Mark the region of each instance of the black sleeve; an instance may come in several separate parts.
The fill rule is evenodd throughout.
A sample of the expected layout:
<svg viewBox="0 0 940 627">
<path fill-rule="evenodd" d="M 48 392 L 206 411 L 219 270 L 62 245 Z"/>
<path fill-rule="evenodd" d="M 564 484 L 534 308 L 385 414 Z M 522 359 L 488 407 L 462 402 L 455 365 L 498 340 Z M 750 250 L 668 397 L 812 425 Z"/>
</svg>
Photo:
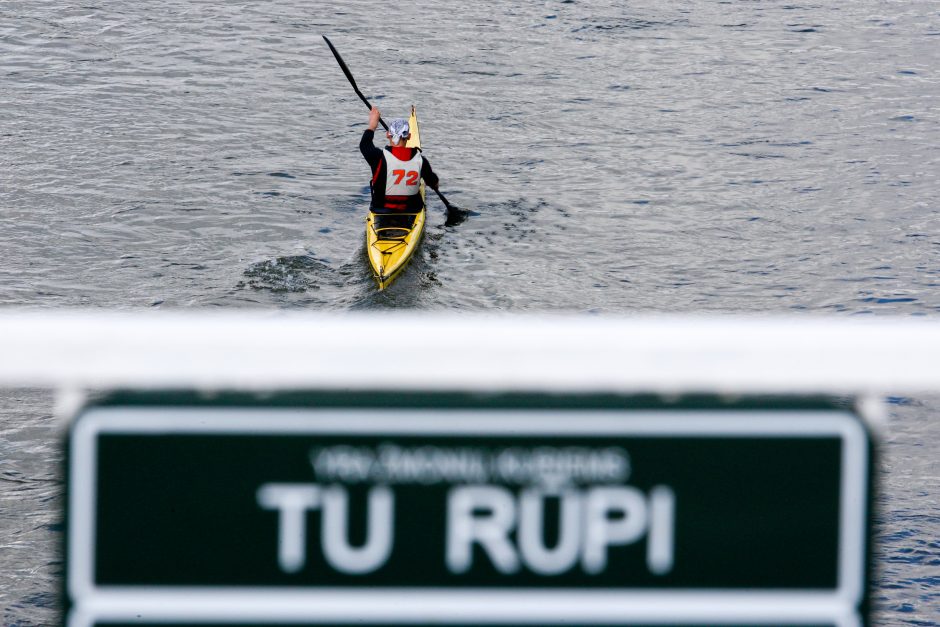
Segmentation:
<svg viewBox="0 0 940 627">
<path fill-rule="evenodd" d="M 359 147 L 360 151 L 370 166 L 371 171 L 374 173 L 377 166 L 382 160 L 382 150 L 374 146 L 373 142 L 374 134 L 373 130 L 366 129 L 363 133 Z"/>
<path fill-rule="evenodd" d="M 427 185 L 434 189 L 438 188 L 439 178 L 433 171 L 429 162 L 425 157 L 422 161 L 421 177 L 423 178 Z"/>
</svg>

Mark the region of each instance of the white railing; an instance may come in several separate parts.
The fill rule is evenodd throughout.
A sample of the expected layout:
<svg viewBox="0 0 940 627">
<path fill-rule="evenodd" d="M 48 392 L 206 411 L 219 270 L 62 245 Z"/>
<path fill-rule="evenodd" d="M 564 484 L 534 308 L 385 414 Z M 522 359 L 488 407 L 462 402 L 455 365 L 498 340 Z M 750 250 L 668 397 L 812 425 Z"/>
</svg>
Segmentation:
<svg viewBox="0 0 940 627">
<path fill-rule="evenodd" d="M 253 311 L 223 312 L 192 311 L 178 312 L 34 311 L 0 310 L 0 387 L 45 387 L 62 389 L 171 388 L 272 390 L 294 388 L 388 389 L 529 390 L 744 394 L 753 393 L 900 394 L 915 394 L 940 391 L 940 322 L 913 318 L 863 319 L 809 317 L 769 318 L 729 317 L 619 317 L 520 315 L 516 316 L 382 313 L 315 314 Z"/>
</svg>

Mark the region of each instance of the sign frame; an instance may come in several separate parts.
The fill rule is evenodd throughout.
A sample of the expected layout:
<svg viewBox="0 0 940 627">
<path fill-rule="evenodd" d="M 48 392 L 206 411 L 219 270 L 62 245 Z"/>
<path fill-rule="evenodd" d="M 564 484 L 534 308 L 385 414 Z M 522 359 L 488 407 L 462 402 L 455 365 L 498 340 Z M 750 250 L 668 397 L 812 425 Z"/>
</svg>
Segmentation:
<svg viewBox="0 0 940 627">
<path fill-rule="evenodd" d="M 373 623 L 385 625 L 460 624 L 514 625 L 523 624 L 649 625 L 662 624 L 835 625 L 845 627 L 867 624 L 869 600 L 871 487 L 874 449 L 870 429 L 847 402 L 823 397 L 747 397 L 729 400 L 713 396 L 689 396 L 670 402 L 654 395 L 581 394 L 553 395 L 517 393 L 486 395 L 455 393 L 376 393 L 302 392 L 259 395 L 228 393 L 213 397 L 187 392 L 173 393 L 117 393 L 81 411 L 70 430 L 67 461 L 69 478 L 66 549 L 67 627 L 87 627 L 131 621 L 140 624 L 239 624 L 252 623 L 307 625 Z M 426 433 L 467 434 L 520 433 L 559 436 L 590 433 L 666 435 L 672 433 L 741 437 L 768 436 L 838 435 L 843 438 L 839 535 L 838 587 L 830 594 L 812 590 L 761 591 L 516 589 L 440 590 L 425 588 L 384 590 L 201 587 L 197 588 L 96 586 L 93 578 L 96 439 L 102 433 L 266 433 Z M 433 418 L 442 412 L 461 419 L 450 423 Z M 538 423 L 524 415 L 538 413 Z"/>
</svg>

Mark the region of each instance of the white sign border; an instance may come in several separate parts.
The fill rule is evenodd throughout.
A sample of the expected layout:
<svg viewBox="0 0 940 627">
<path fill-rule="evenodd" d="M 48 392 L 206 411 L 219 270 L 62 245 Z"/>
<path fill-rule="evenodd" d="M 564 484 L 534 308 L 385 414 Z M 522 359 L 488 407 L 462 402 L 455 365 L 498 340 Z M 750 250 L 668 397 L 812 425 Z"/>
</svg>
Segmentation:
<svg viewBox="0 0 940 627">
<path fill-rule="evenodd" d="M 700 621 L 703 616 L 729 623 L 827 623 L 845 627 L 861 624 L 855 610 L 863 595 L 866 542 L 868 440 L 860 420 L 849 411 L 832 410 L 642 409 L 420 409 L 187 407 L 127 406 L 91 407 L 78 418 L 72 436 L 70 458 L 68 593 L 74 604 L 68 619 L 68 627 L 87 627 L 97 620 L 140 620 L 144 612 L 153 623 L 196 618 L 195 622 L 308 622 L 354 623 L 369 620 L 385 623 L 456 622 L 494 624 L 555 623 L 617 624 Z M 804 591 L 726 591 L 676 590 L 640 592 L 572 589 L 454 590 L 423 588 L 386 591 L 323 588 L 316 591 L 271 587 L 204 588 L 95 586 L 94 579 L 97 437 L 104 433 L 246 433 L 257 434 L 484 435 L 564 437 L 574 435 L 686 436 L 697 437 L 841 437 L 843 443 L 838 586 L 834 592 Z"/>
</svg>

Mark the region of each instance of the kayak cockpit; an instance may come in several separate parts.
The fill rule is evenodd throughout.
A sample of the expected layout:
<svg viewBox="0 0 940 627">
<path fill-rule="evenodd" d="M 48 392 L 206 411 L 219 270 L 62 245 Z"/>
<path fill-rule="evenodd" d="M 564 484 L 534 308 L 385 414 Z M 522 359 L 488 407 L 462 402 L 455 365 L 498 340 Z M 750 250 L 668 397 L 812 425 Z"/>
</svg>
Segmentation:
<svg viewBox="0 0 940 627">
<path fill-rule="evenodd" d="M 378 240 L 399 240 L 403 239 L 409 235 L 414 227 L 415 221 L 417 217 L 418 213 L 408 214 L 381 214 L 375 213 L 372 227 L 376 235 Z"/>
</svg>

